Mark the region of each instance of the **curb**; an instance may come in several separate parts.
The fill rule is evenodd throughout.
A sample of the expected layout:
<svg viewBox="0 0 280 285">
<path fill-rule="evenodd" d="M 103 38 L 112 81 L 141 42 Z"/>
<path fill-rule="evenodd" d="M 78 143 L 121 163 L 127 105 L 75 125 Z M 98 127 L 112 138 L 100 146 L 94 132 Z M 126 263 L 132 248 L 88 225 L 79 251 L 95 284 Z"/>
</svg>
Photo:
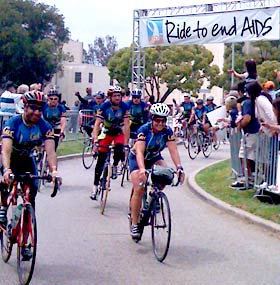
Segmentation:
<svg viewBox="0 0 280 285">
<path fill-rule="evenodd" d="M 76 154 L 72 154 L 68 155 L 60 156 L 57 157 L 57 160 L 60 161 L 68 160 L 78 158 L 82 156 L 82 153 L 78 153 Z"/>
<path fill-rule="evenodd" d="M 196 183 L 195 178 L 198 173 L 202 170 L 206 168 L 205 166 L 200 168 L 193 173 L 188 176 L 187 181 L 187 185 L 191 191 L 204 201 L 219 209 L 220 209 L 232 215 L 257 225 L 261 227 L 274 233 L 280 234 L 280 225 L 271 221 L 262 218 L 255 215 L 233 206 L 216 198 L 212 196 L 204 190 Z M 225 160 L 219 160 L 217 163 L 217 161 L 206 166 L 208 167 L 218 163 Z"/>
</svg>

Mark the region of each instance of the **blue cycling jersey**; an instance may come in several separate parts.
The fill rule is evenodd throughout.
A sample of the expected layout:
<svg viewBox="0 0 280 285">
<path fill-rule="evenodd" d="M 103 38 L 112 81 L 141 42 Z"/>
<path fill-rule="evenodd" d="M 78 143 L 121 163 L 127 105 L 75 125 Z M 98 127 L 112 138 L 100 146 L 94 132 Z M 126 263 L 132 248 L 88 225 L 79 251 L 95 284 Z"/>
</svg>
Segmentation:
<svg viewBox="0 0 280 285">
<path fill-rule="evenodd" d="M 192 109 L 194 108 L 194 104 L 191 100 L 189 103 L 182 102 L 180 106 L 183 107 L 184 111 L 183 109 L 183 115 L 186 117 L 190 117 Z"/>
<path fill-rule="evenodd" d="M 46 121 L 50 123 L 53 128 L 56 128 L 60 126 L 60 121 L 61 117 L 66 117 L 66 109 L 64 105 L 60 104 L 59 103 L 56 107 L 52 108 L 47 104 L 43 107 L 42 113 L 43 117 Z"/>
<path fill-rule="evenodd" d="M 200 109 L 196 107 L 194 110 L 196 118 L 200 121 L 202 122 L 203 118 L 203 116 L 206 112 L 207 114 L 207 110 L 205 106 L 203 105 L 204 106 Z"/>
<path fill-rule="evenodd" d="M 149 107 L 148 106 L 145 102 L 141 101 L 140 104 L 133 104 L 132 100 L 130 100 L 127 102 L 126 103 L 130 112 L 130 121 L 134 124 L 140 125 L 146 123 L 148 120 L 148 111 Z"/>
<path fill-rule="evenodd" d="M 174 138 L 173 132 L 171 128 L 167 126 L 160 132 L 155 134 L 152 130 L 152 124 L 153 123 L 149 122 L 144 125 L 140 127 L 137 133 L 137 141 L 144 141 L 146 146 L 145 145 L 144 159 L 147 160 L 151 160 L 158 156 L 162 150 L 166 147 L 166 143 L 170 141 L 175 141 L 175 136 Z M 132 148 L 132 153 L 134 153 L 134 151 Z"/>
<path fill-rule="evenodd" d="M 13 142 L 12 153 L 29 156 L 32 152 L 35 146 L 40 146 L 45 140 L 50 139 L 54 139 L 54 137 L 51 125 L 43 119 L 41 117 L 36 125 L 28 126 L 25 124 L 22 117 L 24 115 L 17 115 L 10 118 L 5 124 L 2 134 L 2 138 L 8 138 L 14 141 Z"/>
<path fill-rule="evenodd" d="M 113 108 L 113 107 L 110 101 L 106 101 L 101 105 L 99 110 L 97 112 L 96 117 L 100 118 L 103 122 L 104 123 L 104 127 L 108 130 L 120 129 L 123 125 L 124 123 L 124 119 L 129 117 L 129 112 L 128 107 L 125 102 L 120 102 L 120 106 L 116 107 L 118 108 Z"/>
</svg>

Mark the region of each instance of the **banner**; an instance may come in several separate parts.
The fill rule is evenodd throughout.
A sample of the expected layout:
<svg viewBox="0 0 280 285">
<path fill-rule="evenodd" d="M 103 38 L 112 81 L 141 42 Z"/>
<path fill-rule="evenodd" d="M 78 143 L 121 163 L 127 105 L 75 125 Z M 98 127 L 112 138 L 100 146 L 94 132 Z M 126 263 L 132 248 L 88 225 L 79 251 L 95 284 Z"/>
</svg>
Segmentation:
<svg viewBox="0 0 280 285">
<path fill-rule="evenodd" d="M 175 45 L 202 44 L 211 43 L 227 43 L 253 41 L 268 40 L 279 40 L 279 6 L 274 8 L 252 9 L 248 10 L 224 12 L 204 14 L 180 16 L 158 17 L 149 18 L 145 17 L 141 18 L 139 23 L 140 33 L 140 46 L 145 47 L 160 46 Z"/>
</svg>

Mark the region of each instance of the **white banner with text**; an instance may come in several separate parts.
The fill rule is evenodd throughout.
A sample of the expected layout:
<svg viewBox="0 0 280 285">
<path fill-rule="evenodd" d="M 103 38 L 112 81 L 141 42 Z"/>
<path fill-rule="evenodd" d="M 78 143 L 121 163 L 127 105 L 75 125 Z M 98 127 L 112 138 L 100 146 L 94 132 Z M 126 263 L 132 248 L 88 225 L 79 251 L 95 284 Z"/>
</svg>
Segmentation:
<svg viewBox="0 0 280 285">
<path fill-rule="evenodd" d="M 149 18 L 141 18 L 139 23 L 140 27 L 140 43 L 141 47 L 163 46 L 172 45 L 202 44 L 211 43 L 227 43 L 253 41 L 268 40 L 279 40 L 279 11 L 280 7 L 256 9 L 249 10 L 225 12 L 206 14 Z"/>
</svg>

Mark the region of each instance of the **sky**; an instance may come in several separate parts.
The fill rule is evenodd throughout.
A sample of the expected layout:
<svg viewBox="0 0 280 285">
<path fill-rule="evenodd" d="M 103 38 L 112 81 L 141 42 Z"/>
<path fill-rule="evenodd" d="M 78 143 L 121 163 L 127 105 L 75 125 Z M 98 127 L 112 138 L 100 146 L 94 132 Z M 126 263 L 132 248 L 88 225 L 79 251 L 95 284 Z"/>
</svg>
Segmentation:
<svg viewBox="0 0 280 285">
<path fill-rule="evenodd" d="M 64 15 L 65 25 L 70 31 L 72 40 L 78 40 L 84 43 L 84 48 L 88 50 L 88 44 L 93 44 L 96 37 L 100 37 L 105 38 L 106 35 L 114 36 L 118 43 L 118 48 L 129 47 L 133 40 L 133 10 L 138 9 L 146 9 L 185 6 L 224 2 L 228 2 L 231 0 L 225 0 L 221 1 L 217 0 L 212 1 L 208 0 L 147 0 L 98 0 L 100 1 L 92 0 L 40 0 L 38 1 L 57 8 L 59 13 Z"/>
</svg>

